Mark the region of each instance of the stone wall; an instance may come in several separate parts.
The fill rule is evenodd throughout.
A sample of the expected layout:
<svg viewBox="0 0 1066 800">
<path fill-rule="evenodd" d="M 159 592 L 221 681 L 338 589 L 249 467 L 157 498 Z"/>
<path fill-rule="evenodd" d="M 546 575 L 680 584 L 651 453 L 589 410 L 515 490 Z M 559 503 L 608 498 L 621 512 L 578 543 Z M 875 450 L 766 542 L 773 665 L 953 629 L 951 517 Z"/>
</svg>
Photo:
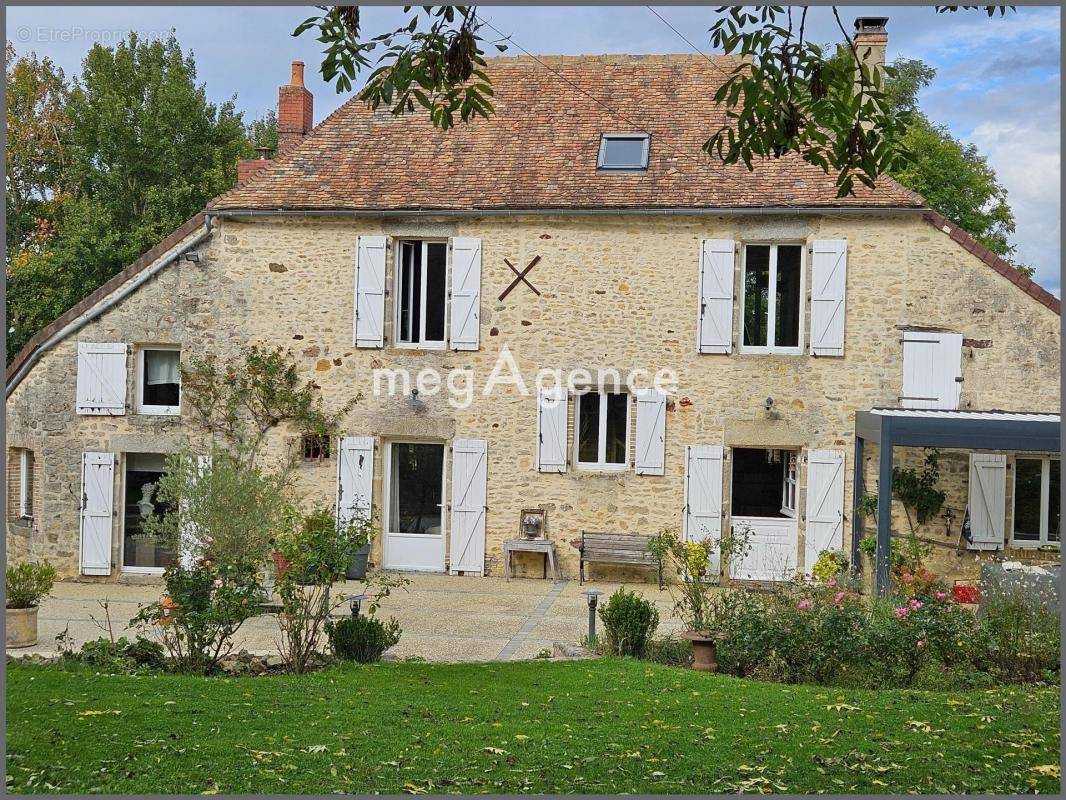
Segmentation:
<svg viewBox="0 0 1066 800">
<path fill-rule="evenodd" d="M 648 532 L 682 525 L 684 449 L 689 444 L 840 449 L 846 453 L 845 508 L 850 508 L 854 411 L 898 404 L 902 379 L 901 326 L 943 326 L 980 344 L 964 348 L 962 408 L 1056 411 L 1059 407 L 1059 318 L 915 215 L 771 217 L 559 216 L 435 220 L 304 218 L 216 219 L 216 233 L 200 249 L 200 263 L 175 262 L 114 308 L 47 353 L 8 400 L 10 440 L 36 449 L 40 488 L 32 540 L 23 552 L 9 524 L 9 552 L 50 558 L 66 576 L 77 573 L 80 457 L 87 449 L 117 452 L 120 485 L 124 452 L 163 452 L 186 442 L 204 448 L 203 436 L 181 419 L 128 414 L 111 418 L 74 414 L 77 341 L 181 344 L 185 353 L 228 353 L 249 342 L 289 347 L 332 405 L 363 395 L 344 426 L 348 434 L 377 436 L 374 505 L 382 507 L 382 439 L 401 437 L 488 440 L 487 571 L 501 575 L 502 540 L 516 536 L 521 508 L 545 508 L 564 572 L 576 575 L 577 552 L 569 543 L 582 529 Z M 536 473 L 536 399 L 509 386 L 456 411 L 443 396 L 424 397 L 425 409 L 415 412 L 402 397 L 374 397 L 371 378 L 373 368 L 470 368 L 481 387 L 505 344 L 528 380 L 541 368 L 675 369 L 680 381 L 667 413 L 665 476 L 586 472 Z M 804 242 L 816 238 L 847 238 L 849 243 L 845 357 L 696 354 L 698 254 L 702 238 Z M 475 352 L 397 349 L 357 350 L 352 344 L 355 243 L 360 234 L 399 237 L 481 236 L 483 253 L 481 348 Z M 299 486 L 317 500 L 332 501 L 336 490 L 335 464 L 300 466 Z M 514 277 L 504 258 L 521 269 L 538 255 L 541 260 L 528 276 L 539 296 L 520 283 L 502 303 L 496 298 Z M 964 502 L 966 471 L 951 469 L 952 503 Z M 294 446 L 293 432 L 280 430 L 268 444 L 278 454 Z M 773 396 L 779 419 L 766 419 L 763 402 Z M 540 576 L 540 558 L 528 558 L 519 567 Z M 114 551 L 117 564 L 122 532 L 120 514 L 115 523 Z M 799 509 L 804 505 L 805 470 L 801 464 Z M 129 394 L 133 397 L 133 356 L 129 357 Z M 724 513 L 729 515 L 728 461 Z M 618 576 L 602 567 L 595 575 Z"/>
</svg>

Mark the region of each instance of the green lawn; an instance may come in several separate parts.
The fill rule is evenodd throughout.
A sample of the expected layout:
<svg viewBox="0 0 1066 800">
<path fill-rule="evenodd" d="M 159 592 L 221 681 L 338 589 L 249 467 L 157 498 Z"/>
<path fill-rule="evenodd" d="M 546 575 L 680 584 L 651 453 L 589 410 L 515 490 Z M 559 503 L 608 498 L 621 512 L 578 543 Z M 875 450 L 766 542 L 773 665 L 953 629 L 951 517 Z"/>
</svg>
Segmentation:
<svg viewBox="0 0 1066 800">
<path fill-rule="evenodd" d="M 175 676 L 114 676 L 19 665 L 8 665 L 7 789 L 16 792 L 175 793 L 482 792 L 679 793 L 754 791 L 891 793 L 912 791 L 936 793 L 1058 791 L 1059 707 L 1057 690 L 1016 688 L 954 694 L 907 691 L 861 691 L 756 683 L 627 660 L 469 665 L 390 664 L 338 668 L 304 677 L 203 679 Z"/>
</svg>

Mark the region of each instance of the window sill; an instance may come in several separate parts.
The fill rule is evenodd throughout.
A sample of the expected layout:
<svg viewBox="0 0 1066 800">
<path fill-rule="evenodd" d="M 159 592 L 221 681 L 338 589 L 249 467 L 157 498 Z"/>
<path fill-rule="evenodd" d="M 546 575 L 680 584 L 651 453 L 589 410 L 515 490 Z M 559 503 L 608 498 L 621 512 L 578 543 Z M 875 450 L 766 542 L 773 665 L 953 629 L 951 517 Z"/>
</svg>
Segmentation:
<svg viewBox="0 0 1066 800">
<path fill-rule="evenodd" d="M 756 347 L 742 347 L 738 348 L 741 355 L 758 355 L 781 356 L 801 356 L 805 355 L 803 348 L 778 348 Z"/>
<path fill-rule="evenodd" d="M 1056 552 L 1061 550 L 1060 543 L 1049 542 L 1015 541 L 1013 539 L 1008 546 L 1012 549 L 1034 551 L 1039 551 L 1043 548 L 1049 548 L 1044 552 Z"/>
<path fill-rule="evenodd" d="M 141 406 L 136 409 L 137 414 L 148 416 L 180 416 L 180 407 L 158 406 Z"/>
<path fill-rule="evenodd" d="M 16 527 L 28 529 L 33 527 L 34 522 L 34 518 L 29 516 L 15 516 L 8 518 L 11 524 Z"/>
<path fill-rule="evenodd" d="M 410 351 L 417 351 L 421 350 L 432 351 L 447 351 L 447 342 L 433 342 L 415 343 L 395 342 L 391 345 L 395 349 Z"/>
<path fill-rule="evenodd" d="M 628 472 L 629 468 L 629 464 L 606 464 L 584 463 L 575 463 L 573 468 L 577 471 L 589 474 L 616 474 Z"/>
</svg>

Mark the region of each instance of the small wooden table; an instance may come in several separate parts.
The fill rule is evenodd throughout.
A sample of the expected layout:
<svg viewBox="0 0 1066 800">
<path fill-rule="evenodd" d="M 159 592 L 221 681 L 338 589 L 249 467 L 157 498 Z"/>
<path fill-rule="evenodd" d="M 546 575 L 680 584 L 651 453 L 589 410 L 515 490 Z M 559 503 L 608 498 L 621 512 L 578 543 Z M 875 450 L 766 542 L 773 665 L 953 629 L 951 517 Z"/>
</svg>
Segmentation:
<svg viewBox="0 0 1066 800">
<path fill-rule="evenodd" d="M 517 552 L 530 552 L 543 553 L 545 557 L 544 575 L 546 579 L 548 567 L 551 566 L 552 579 L 556 583 L 559 579 L 557 572 L 555 557 L 555 543 L 546 539 L 511 539 L 504 541 L 505 573 L 506 579 L 510 580 L 512 573 L 512 553 Z"/>
</svg>

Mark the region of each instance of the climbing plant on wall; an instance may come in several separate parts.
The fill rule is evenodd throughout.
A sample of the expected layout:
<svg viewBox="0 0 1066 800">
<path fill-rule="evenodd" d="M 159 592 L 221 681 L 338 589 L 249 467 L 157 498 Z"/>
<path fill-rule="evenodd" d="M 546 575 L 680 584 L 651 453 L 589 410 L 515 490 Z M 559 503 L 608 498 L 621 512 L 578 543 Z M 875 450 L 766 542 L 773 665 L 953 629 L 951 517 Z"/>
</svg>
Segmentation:
<svg viewBox="0 0 1066 800">
<path fill-rule="evenodd" d="M 937 488 L 940 476 L 939 463 L 939 451 L 934 448 L 927 451 L 921 468 L 893 467 L 893 494 L 904 506 L 912 534 L 915 532 L 916 524 L 921 525 L 940 511 L 945 499 L 945 493 Z"/>
</svg>

